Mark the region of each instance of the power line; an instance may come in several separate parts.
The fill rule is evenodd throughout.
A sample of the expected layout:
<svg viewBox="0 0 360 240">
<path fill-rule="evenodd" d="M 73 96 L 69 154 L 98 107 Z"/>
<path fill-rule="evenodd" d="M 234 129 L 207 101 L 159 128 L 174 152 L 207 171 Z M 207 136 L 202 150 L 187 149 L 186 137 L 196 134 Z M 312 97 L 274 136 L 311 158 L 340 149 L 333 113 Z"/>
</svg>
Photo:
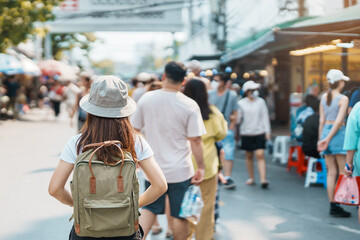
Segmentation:
<svg viewBox="0 0 360 240">
<path fill-rule="evenodd" d="M 126 15 L 140 14 L 140 13 L 156 11 L 161 11 L 166 10 L 183 8 L 183 6 L 177 6 L 175 5 L 183 4 L 185 2 L 183 0 L 181 1 L 173 1 L 161 3 L 157 3 L 149 4 L 141 6 L 129 7 L 113 10 L 96 11 L 85 13 L 79 13 L 71 14 L 64 16 L 59 15 L 56 19 L 71 19 L 87 17 L 100 17 L 105 15 L 109 15 L 119 13 Z M 159 7 L 163 7 L 161 6 L 169 7 L 171 7 L 170 8 L 152 10 L 151 8 Z"/>
</svg>

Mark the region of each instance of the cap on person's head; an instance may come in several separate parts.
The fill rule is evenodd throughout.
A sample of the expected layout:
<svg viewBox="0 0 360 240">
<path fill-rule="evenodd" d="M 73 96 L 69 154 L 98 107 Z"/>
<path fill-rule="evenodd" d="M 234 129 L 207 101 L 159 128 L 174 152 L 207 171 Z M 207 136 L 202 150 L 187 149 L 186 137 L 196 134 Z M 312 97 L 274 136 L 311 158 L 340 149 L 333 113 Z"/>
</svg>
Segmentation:
<svg viewBox="0 0 360 240">
<path fill-rule="evenodd" d="M 232 89 L 236 90 L 240 90 L 241 88 L 239 84 L 235 83 L 234 82 L 231 86 Z"/>
<path fill-rule="evenodd" d="M 260 88 L 260 84 L 256 83 L 252 80 L 250 80 L 246 82 L 243 85 L 243 91 L 244 93 L 250 90 L 254 90 Z"/>
<path fill-rule="evenodd" d="M 217 75 L 218 73 L 217 69 L 212 69 L 213 75 Z"/>
<path fill-rule="evenodd" d="M 205 71 L 202 71 L 198 74 L 201 75 L 199 76 L 206 77 L 206 75 Z"/>
<path fill-rule="evenodd" d="M 331 84 L 333 84 L 338 81 L 344 80 L 345 81 L 349 81 L 350 79 L 350 78 L 344 75 L 343 72 L 337 69 L 330 69 L 328 72 L 326 78 L 327 76 L 327 81 Z"/>
<path fill-rule="evenodd" d="M 138 81 L 145 82 L 149 81 L 151 79 L 151 75 L 145 72 L 142 72 L 138 74 L 137 79 Z"/>
<path fill-rule="evenodd" d="M 79 75 L 80 77 L 89 78 L 91 77 L 91 74 L 87 73 L 89 72 L 82 71 Z"/>
<path fill-rule="evenodd" d="M 208 77 L 212 77 L 213 75 L 213 71 L 211 70 L 206 70 L 205 72 L 205 76 Z"/>
<path fill-rule="evenodd" d="M 231 73 L 230 78 L 233 79 L 237 79 L 237 74 L 235 73 Z"/>
<path fill-rule="evenodd" d="M 136 109 L 136 103 L 132 98 L 128 96 L 128 92 L 127 85 L 119 78 L 115 76 L 109 75 L 104 75 L 106 76 L 101 76 L 94 80 L 91 86 L 90 93 L 86 95 L 81 99 L 80 103 L 80 107 L 85 111 L 91 114 L 99 117 L 112 118 L 118 118 L 127 117 L 134 113 Z"/>
<path fill-rule="evenodd" d="M 188 69 L 192 72 L 196 72 L 200 70 L 201 70 L 201 65 L 199 61 L 197 60 L 192 60 L 188 65 Z"/>
</svg>

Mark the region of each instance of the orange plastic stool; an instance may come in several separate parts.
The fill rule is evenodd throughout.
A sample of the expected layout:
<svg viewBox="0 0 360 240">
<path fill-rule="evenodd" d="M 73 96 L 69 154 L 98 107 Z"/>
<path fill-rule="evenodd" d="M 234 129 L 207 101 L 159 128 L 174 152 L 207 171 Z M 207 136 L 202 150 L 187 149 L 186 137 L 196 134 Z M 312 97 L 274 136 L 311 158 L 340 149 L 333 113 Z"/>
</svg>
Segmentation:
<svg viewBox="0 0 360 240">
<path fill-rule="evenodd" d="M 291 168 L 294 167 L 299 175 L 302 175 L 307 172 L 307 167 L 308 157 L 303 153 L 302 148 L 301 146 L 291 146 L 289 152 L 288 163 L 287 167 L 287 171 L 290 171 Z M 296 152 L 297 157 L 294 160 L 292 156 Z"/>
</svg>

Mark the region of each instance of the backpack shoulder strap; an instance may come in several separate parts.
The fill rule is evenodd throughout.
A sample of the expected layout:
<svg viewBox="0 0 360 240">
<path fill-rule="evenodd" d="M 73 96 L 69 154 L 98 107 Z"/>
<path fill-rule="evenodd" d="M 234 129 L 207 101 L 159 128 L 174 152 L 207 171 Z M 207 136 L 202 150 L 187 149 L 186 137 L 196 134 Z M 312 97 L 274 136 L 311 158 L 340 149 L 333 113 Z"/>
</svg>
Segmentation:
<svg viewBox="0 0 360 240">
<path fill-rule="evenodd" d="M 84 146 L 84 149 L 95 147 L 97 147 L 91 154 L 89 160 L 89 164 L 88 162 L 90 173 L 91 171 L 90 184 L 90 193 L 96 193 L 96 179 L 94 174 L 93 171 L 91 162 L 93 157 L 97 151 L 103 147 L 114 145 L 115 146 L 120 150 L 122 161 L 121 160 L 120 170 L 119 174 L 117 178 L 117 184 L 118 192 L 123 192 L 124 190 L 123 178 L 122 174 L 121 174 L 124 163 L 125 156 L 123 151 L 119 145 L 121 142 L 117 140 L 113 140 L 111 141 L 107 141 L 99 143 L 87 144 L 89 145 Z"/>
</svg>

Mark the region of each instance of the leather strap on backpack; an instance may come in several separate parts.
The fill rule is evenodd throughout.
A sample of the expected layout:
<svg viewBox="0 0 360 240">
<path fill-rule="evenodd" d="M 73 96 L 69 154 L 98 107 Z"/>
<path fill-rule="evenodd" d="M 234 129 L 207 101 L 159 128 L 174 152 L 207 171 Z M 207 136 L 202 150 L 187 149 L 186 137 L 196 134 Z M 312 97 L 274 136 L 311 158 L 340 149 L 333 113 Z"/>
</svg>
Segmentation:
<svg viewBox="0 0 360 240">
<path fill-rule="evenodd" d="M 89 160 L 89 168 L 92 176 L 90 178 L 90 193 L 95 194 L 96 192 L 96 180 L 91 164 L 92 159 L 94 155 L 97 151 L 103 147 L 114 145 L 115 146 L 120 150 L 122 160 L 119 174 L 117 178 L 117 186 L 118 192 L 122 192 L 124 191 L 123 180 L 121 173 L 124 163 L 125 156 L 123 151 L 119 145 L 121 142 L 117 140 L 113 140 L 111 141 L 107 141 L 99 143 L 89 144 L 83 147 L 85 148 L 83 149 L 97 147 L 92 153 Z"/>
</svg>

